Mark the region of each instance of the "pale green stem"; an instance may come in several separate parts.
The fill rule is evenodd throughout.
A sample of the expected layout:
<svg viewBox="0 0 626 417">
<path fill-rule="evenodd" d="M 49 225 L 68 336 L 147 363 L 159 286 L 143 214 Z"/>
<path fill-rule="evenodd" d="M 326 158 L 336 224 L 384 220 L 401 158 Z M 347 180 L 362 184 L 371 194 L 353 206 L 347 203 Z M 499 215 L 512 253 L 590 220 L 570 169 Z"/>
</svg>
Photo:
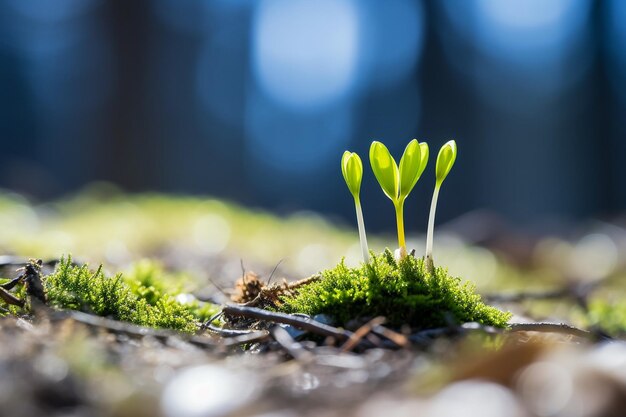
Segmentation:
<svg viewBox="0 0 626 417">
<path fill-rule="evenodd" d="M 400 251 L 400 257 L 403 258 L 406 254 L 406 244 L 405 240 L 404 227 L 403 212 L 404 198 L 400 199 L 395 203 L 397 223 L 398 243 Z"/>
<path fill-rule="evenodd" d="M 434 191 L 431 204 L 428 226 L 427 232 L 425 260 L 426 266 L 427 271 L 432 274 L 434 272 L 433 251 L 433 240 L 434 230 L 435 216 L 439 191 L 441 186 L 441 182 L 437 182 Z"/>
<path fill-rule="evenodd" d="M 369 251 L 367 241 L 362 211 L 359 197 L 355 197 L 355 202 L 356 212 L 358 227 L 360 242 L 362 251 L 363 259 L 364 263 L 369 263 Z"/>
</svg>

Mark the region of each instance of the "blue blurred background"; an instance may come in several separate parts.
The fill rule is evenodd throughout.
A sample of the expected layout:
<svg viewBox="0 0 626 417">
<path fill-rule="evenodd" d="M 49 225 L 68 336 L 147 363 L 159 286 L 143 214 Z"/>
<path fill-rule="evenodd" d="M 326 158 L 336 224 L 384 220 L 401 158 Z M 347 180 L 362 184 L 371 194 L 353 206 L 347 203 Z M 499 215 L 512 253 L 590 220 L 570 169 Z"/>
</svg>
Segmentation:
<svg viewBox="0 0 626 417">
<path fill-rule="evenodd" d="M 431 165 L 406 204 L 408 230 L 425 230 L 433 183 L 434 155 L 445 141 L 456 138 L 459 149 L 457 164 L 443 187 L 437 220 L 442 222 L 477 209 L 488 209 L 523 227 L 616 215 L 626 207 L 626 0 L 556 0 L 213 0 L 207 1 L 175 0 L 3 0 L 0 4 L 0 186 L 40 199 L 55 198 L 100 180 L 113 182 L 130 191 L 150 190 L 213 195 L 282 213 L 312 209 L 353 224 L 353 203 L 340 175 L 339 160 L 345 148 L 359 152 L 365 161 L 371 140 L 382 140 L 398 158 L 412 137 L 431 144 Z M 394 230 L 393 210 L 367 167 L 362 192 L 366 223 L 373 230 Z"/>
</svg>

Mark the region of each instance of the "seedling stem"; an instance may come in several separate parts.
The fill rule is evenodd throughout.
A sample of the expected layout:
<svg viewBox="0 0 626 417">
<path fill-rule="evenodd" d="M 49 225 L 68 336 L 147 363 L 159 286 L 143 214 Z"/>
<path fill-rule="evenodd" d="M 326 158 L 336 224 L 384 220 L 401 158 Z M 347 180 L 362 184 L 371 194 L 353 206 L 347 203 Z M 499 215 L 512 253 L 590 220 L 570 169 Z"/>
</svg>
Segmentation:
<svg viewBox="0 0 626 417">
<path fill-rule="evenodd" d="M 426 252 L 426 267 L 429 272 L 432 273 L 434 269 L 433 256 L 432 257 L 433 249 L 433 241 L 434 229 L 435 215 L 437 203 L 441 182 L 437 182 L 434 191 L 431 203 L 429 219 L 427 231 Z"/>
<path fill-rule="evenodd" d="M 361 159 L 356 153 L 345 151 L 342 157 L 341 164 L 342 173 L 349 189 L 354 199 L 361 247 L 364 262 L 369 264 L 369 254 L 361 205 L 359 197 L 363 171 Z"/>
<path fill-rule="evenodd" d="M 406 246 L 404 228 L 403 213 L 404 199 L 398 199 L 396 206 L 395 204 L 397 222 L 398 244 L 400 251 L 400 257 L 406 256 Z"/>
<path fill-rule="evenodd" d="M 428 225 L 427 232 L 425 262 L 425 267 L 432 276 L 434 272 L 433 249 L 433 240 L 435 216 L 439 191 L 443 182 L 447 176 L 455 162 L 457 153 L 456 141 L 452 140 L 442 146 L 439 152 L 436 163 L 436 181 L 432 199 Z"/>
<path fill-rule="evenodd" d="M 364 223 L 362 210 L 360 200 L 358 197 L 355 197 L 355 204 L 359 235 L 363 259 L 365 263 L 369 263 L 369 252 L 366 235 Z"/>
</svg>

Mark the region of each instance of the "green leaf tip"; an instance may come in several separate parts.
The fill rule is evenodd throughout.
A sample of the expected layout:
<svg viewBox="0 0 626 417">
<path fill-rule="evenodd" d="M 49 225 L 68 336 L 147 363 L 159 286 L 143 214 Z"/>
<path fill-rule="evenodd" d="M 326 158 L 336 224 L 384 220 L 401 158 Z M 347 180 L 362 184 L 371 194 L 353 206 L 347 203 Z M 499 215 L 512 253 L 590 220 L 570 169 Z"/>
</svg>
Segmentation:
<svg viewBox="0 0 626 417">
<path fill-rule="evenodd" d="M 369 156 L 371 166 L 375 176 L 384 192 L 394 203 L 398 198 L 398 194 L 400 179 L 398 166 L 385 145 L 377 141 L 371 143 Z"/>
<path fill-rule="evenodd" d="M 436 163 L 436 179 L 437 183 L 441 184 L 446 178 L 455 162 L 457 154 L 457 148 L 455 140 L 451 140 L 444 144 L 441 148 L 438 155 Z"/>
<path fill-rule="evenodd" d="M 418 179 L 420 178 L 426 167 L 428 162 L 429 156 L 429 147 L 427 143 L 426 142 L 422 142 L 421 144 L 420 142 L 421 156 L 421 166 L 418 175 Z"/>
<path fill-rule="evenodd" d="M 363 167 L 362 162 L 358 154 L 349 151 L 345 151 L 342 157 L 341 164 L 342 174 L 351 193 L 355 198 L 358 198 L 360 190 L 363 172 Z"/>
<path fill-rule="evenodd" d="M 420 144 L 415 138 L 406 147 L 401 159 L 399 166 L 400 187 L 399 192 L 399 198 L 406 198 L 418 181 L 426 166 L 428 158 L 428 145 L 425 143 Z"/>
</svg>

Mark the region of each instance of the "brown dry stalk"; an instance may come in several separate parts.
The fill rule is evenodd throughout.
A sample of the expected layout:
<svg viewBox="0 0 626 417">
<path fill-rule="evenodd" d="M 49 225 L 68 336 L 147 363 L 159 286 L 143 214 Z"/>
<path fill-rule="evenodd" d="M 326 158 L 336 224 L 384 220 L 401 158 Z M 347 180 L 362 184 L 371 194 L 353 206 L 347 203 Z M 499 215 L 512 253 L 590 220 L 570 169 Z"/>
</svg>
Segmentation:
<svg viewBox="0 0 626 417">
<path fill-rule="evenodd" d="M 303 286 L 321 279 L 321 275 L 316 275 L 293 282 L 282 281 L 284 282 L 267 285 L 259 279 L 257 275 L 253 273 L 248 273 L 236 282 L 235 293 L 230 297 L 233 301 L 244 306 L 252 307 L 274 305 L 279 305 L 281 296 L 292 294 L 299 288 Z"/>
<path fill-rule="evenodd" d="M 324 336 L 333 338 L 342 341 L 349 339 L 353 333 L 349 331 L 327 325 L 307 317 L 302 317 L 284 313 L 274 312 L 255 307 L 239 305 L 227 305 L 222 308 L 225 315 L 250 318 L 277 323 L 288 324 L 300 329 Z"/>
<path fill-rule="evenodd" d="M 349 339 L 344 344 L 340 349 L 344 352 L 348 352 L 354 349 L 361 341 L 364 338 L 371 333 L 374 327 L 380 325 L 384 324 L 386 318 L 382 317 L 376 317 L 365 324 L 355 331 Z"/>
<path fill-rule="evenodd" d="M 0 299 L 1 299 L 5 302 L 10 305 L 15 305 L 21 307 L 19 308 L 23 308 L 25 304 L 25 301 L 18 298 L 14 296 L 10 293 L 1 288 L 0 289 Z"/>
</svg>

